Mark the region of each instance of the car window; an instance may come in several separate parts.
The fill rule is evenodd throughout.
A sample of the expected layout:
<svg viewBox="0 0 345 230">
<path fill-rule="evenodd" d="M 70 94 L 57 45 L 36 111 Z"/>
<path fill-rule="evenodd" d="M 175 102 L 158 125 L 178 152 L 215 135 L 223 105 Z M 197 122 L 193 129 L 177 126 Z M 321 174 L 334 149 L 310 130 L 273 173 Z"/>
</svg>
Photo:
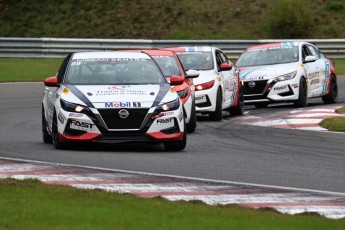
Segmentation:
<svg viewBox="0 0 345 230">
<path fill-rule="evenodd" d="M 298 51 L 298 47 L 296 46 L 290 46 L 282 47 L 278 46 L 276 47 L 260 48 L 246 51 L 242 54 L 236 64 L 238 67 L 245 66 L 253 66 L 266 65 L 281 64 L 286 63 L 297 62 L 299 57 Z"/>
<path fill-rule="evenodd" d="M 313 47 L 311 46 L 307 46 L 309 51 L 310 51 L 310 54 L 316 57 L 320 58 L 319 52 Z"/>
<path fill-rule="evenodd" d="M 305 57 L 313 54 L 310 53 L 310 51 L 305 44 L 302 48 L 302 57 L 304 61 L 305 59 Z"/>
<path fill-rule="evenodd" d="M 70 62 L 65 82 L 66 84 L 97 85 L 122 84 L 160 84 L 166 81 L 157 66 L 152 60 L 148 59 L 113 58 L 105 58 L 103 59 L 74 59 Z"/>
<path fill-rule="evenodd" d="M 182 75 L 179 66 L 175 58 L 171 56 L 152 56 L 157 63 L 161 69 L 165 77 L 171 77 L 171 75 L 183 76 Z"/>
<path fill-rule="evenodd" d="M 211 52 L 176 52 L 182 63 L 185 70 L 191 70 L 189 69 L 200 70 L 210 70 L 214 68 L 212 54 Z"/>
</svg>

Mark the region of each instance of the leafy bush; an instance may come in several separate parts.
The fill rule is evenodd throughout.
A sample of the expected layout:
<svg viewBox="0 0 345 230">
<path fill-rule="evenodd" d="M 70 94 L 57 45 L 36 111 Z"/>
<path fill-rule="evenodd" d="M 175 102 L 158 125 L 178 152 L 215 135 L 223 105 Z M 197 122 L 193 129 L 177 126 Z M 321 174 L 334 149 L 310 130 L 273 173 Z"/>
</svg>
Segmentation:
<svg viewBox="0 0 345 230">
<path fill-rule="evenodd" d="M 313 15 L 310 9 L 310 2 L 307 0 L 280 0 L 282 1 L 277 1 L 275 5 L 269 10 L 268 15 L 267 29 L 270 36 L 274 38 L 285 39 L 289 39 L 308 38 L 312 35 L 313 19 Z"/>
<path fill-rule="evenodd" d="M 330 10 L 337 11 L 344 9 L 344 4 L 341 2 L 336 1 L 334 2 L 330 2 L 328 5 L 328 7 Z"/>
</svg>

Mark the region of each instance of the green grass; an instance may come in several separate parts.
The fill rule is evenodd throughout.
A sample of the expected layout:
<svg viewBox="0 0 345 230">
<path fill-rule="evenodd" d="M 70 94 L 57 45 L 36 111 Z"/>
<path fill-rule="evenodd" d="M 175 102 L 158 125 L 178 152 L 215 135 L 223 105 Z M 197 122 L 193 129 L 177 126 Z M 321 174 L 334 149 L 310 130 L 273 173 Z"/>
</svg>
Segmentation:
<svg viewBox="0 0 345 230">
<path fill-rule="evenodd" d="M 35 58 L 0 58 L 0 82 L 13 82 L 30 81 L 28 82 L 35 81 L 43 81 L 47 77 L 55 75 L 59 67 L 63 60 L 63 59 L 36 58 Z"/>
<path fill-rule="evenodd" d="M 13 82 L 30 81 L 28 82 L 35 81 L 43 81 L 47 77 L 54 76 L 63 60 L 63 59 L 36 58 L 0 58 L 0 82 Z M 339 75 L 345 75 L 345 60 L 335 60 L 337 73 Z"/>
<path fill-rule="evenodd" d="M 97 190 L 81 190 L 66 186 L 50 185 L 45 185 L 35 180 L 28 180 L 20 181 L 12 179 L 0 179 L 0 229 L 253 229 L 260 230 L 281 229 L 311 229 L 315 230 L 336 229 L 345 229 L 345 219 L 337 220 L 332 220 L 309 214 L 292 216 L 277 213 L 269 210 L 261 211 L 234 206 L 210 206 L 195 202 L 172 202 L 162 199 L 144 199 L 129 195 L 123 195 Z"/>
<path fill-rule="evenodd" d="M 327 118 L 323 120 L 320 124 L 320 126 L 329 130 L 330 131 L 341 132 L 345 132 L 345 117 L 334 117 L 330 118 Z M 338 113 L 340 113 L 345 114 L 345 107 L 341 107 L 343 108 L 338 109 Z"/>
</svg>

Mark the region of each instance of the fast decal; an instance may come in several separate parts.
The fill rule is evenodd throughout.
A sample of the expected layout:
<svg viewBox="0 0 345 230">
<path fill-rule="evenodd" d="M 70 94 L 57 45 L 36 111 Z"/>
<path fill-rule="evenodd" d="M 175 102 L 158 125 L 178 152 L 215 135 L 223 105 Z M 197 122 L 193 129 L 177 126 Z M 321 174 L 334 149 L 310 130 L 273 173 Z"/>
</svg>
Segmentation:
<svg viewBox="0 0 345 230">
<path fill-rule="evenodd" d="M 62 113 L 60 111 L 58 115 L 58 119 L 63 125 L 64 123 L 64 122 L 66 119 Z"/>
<path fill-rule="evenodd" d="M 200 95 L 202 96 L 195 96 L 195 101 L 200 102 L 206 102 L 206 96 L 204 95 Z"/>
<path fill-rule="evenodd" d="M 286 90 L 287 86 L 279 86 L 281 87 L 276 87 L 272 89 L 275 91 L 277 91 Z"/>
<path fill-rule="evenodd" d="M 159 119 L 156 121 L 157 125 L 162 124 L 169 124 L 173 122 L 173 118 L 168 118 L 164 119 Z"/>
<path fill-rule="evenodd" d="M 90 131 L 92 128 L 93 126 L 94 125 L 89 123 L 77 121 L 75 120 L 71 120 L 70 127 L 70 128 L 75 129 L 86 131 Z"/>
<path fill-rule="evenodd" d="M 90 101 L 76 86 L 72 85 L 68 85 L 68 87 L 75 96 L 77 97 L 89 107 L 94 108 L 93 104 Z"/>
</svg>

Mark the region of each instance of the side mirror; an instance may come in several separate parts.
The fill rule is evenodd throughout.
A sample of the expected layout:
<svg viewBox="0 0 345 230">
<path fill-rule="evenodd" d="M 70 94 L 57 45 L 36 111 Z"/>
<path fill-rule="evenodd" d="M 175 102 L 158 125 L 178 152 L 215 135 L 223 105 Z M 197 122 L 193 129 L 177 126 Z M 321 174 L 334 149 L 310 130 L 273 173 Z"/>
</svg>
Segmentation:
<svg viewBox="0 0 345 230">
<path fill-rule="evenodd" d="M 317 57 L 313 56 L 306 56 L 305 59 L 306 64 L 308 62 L 313 62 L 317 60 Z"/>
<path fill-rule="evenodd" d="M 232 69 L 232 64 L 226 63 L 222 63 L 220 66 L 220 71 L 227 71 Z"/>
<path fill-rule="evenodd" d="M 60 86 L 58 84 L 57 79 L 54 75 L 53 77 L 49 77 L 44 80 L 44 85 L 50 87 L 56 87 Z"/>
<path fill-rule="evenodd" d="M 199 71 L 195 70 L 188 70 L 186 73 L 186 77 L 189 78 L 197 78 L 199 75 L 200 74 Z"/>
<path fill-rule="evenodd" d="M 173 75 L 170 77 L 170 84 L 173 85 L 179 85 L 183 84 L 184 80 L 181 76 Z"/>
</svg>

